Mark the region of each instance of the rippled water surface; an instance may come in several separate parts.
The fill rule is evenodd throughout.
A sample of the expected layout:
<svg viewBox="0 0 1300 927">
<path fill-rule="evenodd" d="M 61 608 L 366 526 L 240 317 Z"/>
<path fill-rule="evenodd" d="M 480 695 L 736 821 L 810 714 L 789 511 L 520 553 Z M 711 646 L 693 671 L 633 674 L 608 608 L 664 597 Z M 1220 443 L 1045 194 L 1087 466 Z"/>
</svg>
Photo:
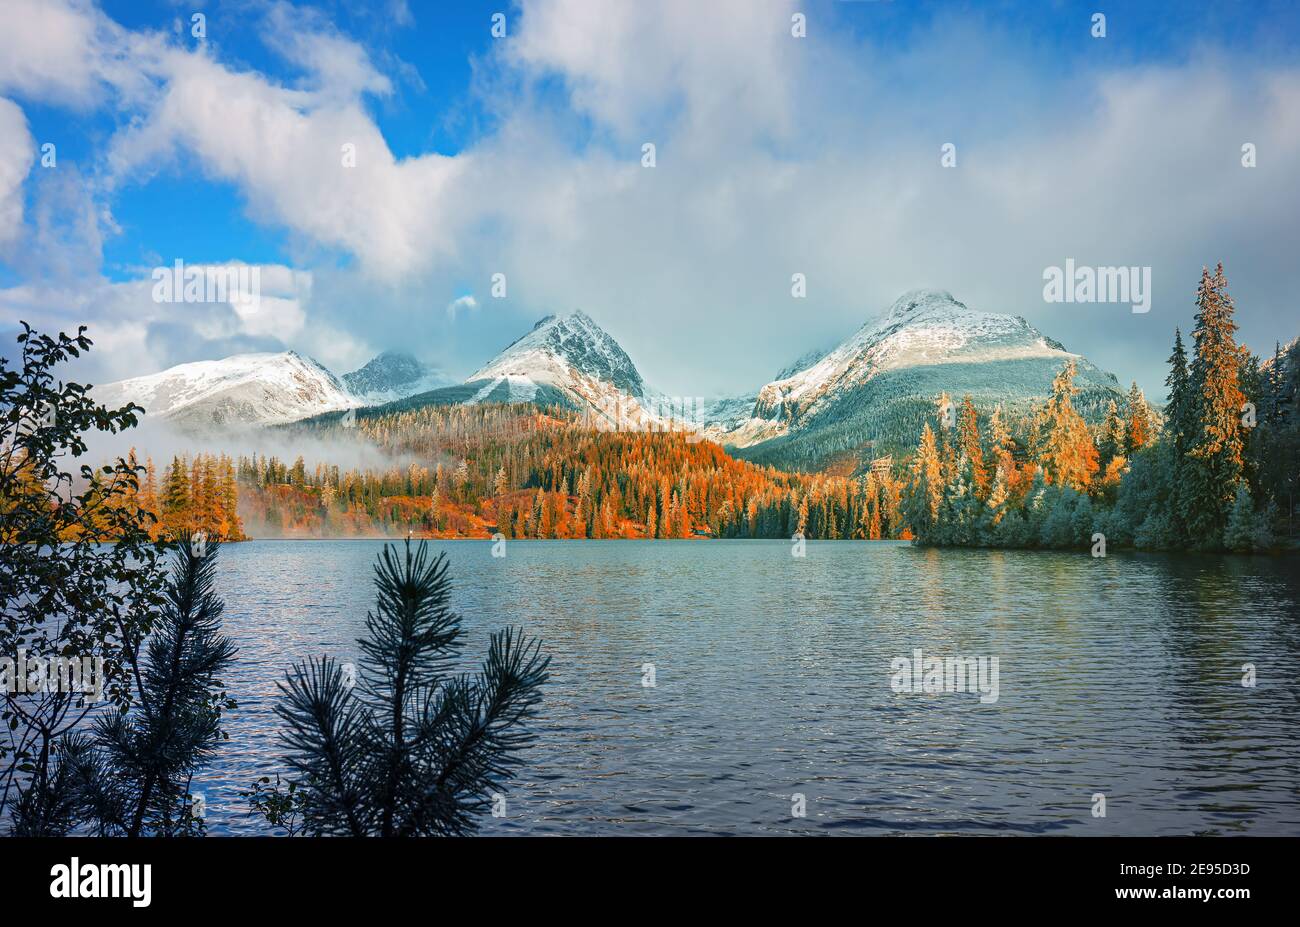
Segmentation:
<svg viewBox="0 0 1300 927">
<path fill-rule="evenodd" d="M 821 834 L 1300 834 L 1300 559 L 1236 557 L 925 551 L 894 543 L 810 542 L 802 560 L 783 541 L 509 542 L 507 558 L 492 558 L 489 542 L 442 542 L 453 563 L 454 598 L 468 633 L 467 656 L 479 659 L 491 630 L 514 623 L 543 638 L 553 661 L 535 745 L 509 795 L 506 818 L 484 818 L 484 834 Z M 212 833 L 264 833 L 237 793 L 279 764 L 276 682 L 292 660 L 324 652 L 351 661 L 372 596 L 371 569 L 380 541 L 262 542 L 223 546 L 220 571 L 229 632 L 241 650 L 228 684 L 240 707 L 229 716 L 230 739 L 201 779 Z M 918 649 L 937 656 L 997 656 L 1000 697 L 988 705 L 972 694 L 899 694 L 890 687 L 890 660 Z M 806 818 L 791 816 L 793 793 L 806 795 Z M 1092 817 L 1092 795 L 1107 795 L 1105 818 Z M 642 686 L 644 663 L 654 663 L 657 687 Z M 1256 687 L 1241 685 L 1246 663 L 1256 666 Z"/>
</svg>

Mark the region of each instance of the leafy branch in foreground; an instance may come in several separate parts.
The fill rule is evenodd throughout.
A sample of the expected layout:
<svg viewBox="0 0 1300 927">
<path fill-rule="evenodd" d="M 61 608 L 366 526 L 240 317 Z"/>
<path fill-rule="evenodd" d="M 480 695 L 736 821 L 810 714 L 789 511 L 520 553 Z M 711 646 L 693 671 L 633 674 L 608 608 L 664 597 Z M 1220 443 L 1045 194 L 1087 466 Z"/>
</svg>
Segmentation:
<svg viewBox="0 0 1300 927">
<path fill-rule="evenodd" d="M 477 829 L 475 818 L 521 762 L 520 751 L 536 738 L 525 727 L 541 699 L 550 658 L 541 656 L 539 642 L 512 628 L 492 634 L 486 659 L 476 675 L 450 673 L 462 645 L 459 615 L 451 610 L 447 555 L 430 559 L 424 542 L 414 552 L 408 540 L 403 558 L 386 545 L 376 567 L 377 610 L 367 615 L 368 637 L 358 640 L 363 654 L 362 671 L 355 685 L 345 667 L 325 656 L 295 665 L 281 685 L 285 700 L 275 710 L 286 722 L 287 765 L 299 776 L 289 785 L 301 798 L 301 833 L 361 836 L 468 835 Z M 260 805 L 278 812 L 296 810 L 276 789 L 258 789 Z"/>
<path fill-rule="evenodd" d="M 164 572 L 156 567 L 162 550 L 152 542 L 153 517 L 133 504 L 141 471 L 133 456 L 96 468 L 76 462 L 89 453 L 90 442 L 136 426 L 139 406 L 111 409 L 95 403 L 89 386 L 58 379 L 57 374 L 90 350 L 92 343 L 81 327 L 75 336 L 40 334 L 24 322 L 17 339 L 22 357 L 13 364 L 0 355 L 0 657 L 9 673 L 0 683 L 0 819 L 9 820 L 20 801 L 30 819 L 62 827 L 70 811 L 66 806 L 67 773 L 55 768 L 70 758 L 74 742 L 62 743 L 104 701 L 124 711 L 131 703 L 132 689 L 125 651 L 128 641 L 145 634 L 163 599 Z M 99 699 L 60 686 L 14 687 L 15 663 L 25 657 L 29 664 L 47 668 L 68 658 L 99 666 Z"/>
<path fill-rule="evenodd" d="M 135 687 L 133 707 L 128 711 L 106 709 L 95 718 L 89 733 L 74 732 L 59 739 L 45 787 L 25 789 L 16 804 L 13 823 L 15 834 L 64 834 L 84 825 L 99 835 L 172 836 L 203 834 L 203 820 L 193 812 L 189 789 L 194 774 L 225 737 L 220 725 L 223 712 L 236 704 L 225 693 L 220 678 L 232 662 L 237 648 L 220 630 L 223 605 L 212 589 L 216 562 L 216 544 L 191 543 L 187 535 L 177 549 L 166 587 L 166 602 L 154 620 L 151 634 L 127 641 L 124 658 Z"/>
</svg>

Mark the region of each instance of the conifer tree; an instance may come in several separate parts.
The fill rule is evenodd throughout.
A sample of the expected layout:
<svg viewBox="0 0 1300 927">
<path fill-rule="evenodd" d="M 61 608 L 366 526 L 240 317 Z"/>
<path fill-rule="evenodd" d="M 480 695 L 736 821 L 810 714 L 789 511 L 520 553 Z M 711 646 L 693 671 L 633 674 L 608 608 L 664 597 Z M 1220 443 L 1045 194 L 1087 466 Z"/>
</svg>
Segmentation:
<svg viewBox="0 0 1300 927">
<path fill-rule="evenodd" d="M 1112 399 L 1108 403 L 1101 430 L 1099 445 L 1101 470 L 1105 470 L 1112 459 L 1126 453 L 1126 430 L 1124 420 L 1121 418 L 1116 401 Z"/>
<path fill-rule="evenodd" d="M 1165 382 L 1168 388 L 1168 399 L 1166 407 L 1166 431 L 1174 447 L 1176 458 L 1181 459 L 1188 449 L 1194 436 L 1192 421 L 1194 412 L 1186 356 L 1180 330 L 1176 328 L 1174 346 L 1169 360 L 1170 370 Z"/>
<path fill-rule="evenodd" d="M 236 705 L 223 690 L 221 678 L 233 662 L 237 648 L 221 631 L 222 602 L 213 590 L 218 546 L 216 541 L 193 547 L 188 533 L 179 537 L 166 590 L 167 600 L 148 638 L 133 641 L 127 656 L 137 688 L 135 707 L 128 713 L 110 712 L 97 716 L 87 752 L 78 760 L 86 765 L 80 776 L 87 818 L 101 834 L 169 836 L 202 832 L 203 822 L 192 815 L 189 788 L 192 776 L 223 740 L 222 715 Z"/>
<path fill-rule="evenodd" d="M 1083 491 L 1087 490 L 1098 467 L 1097 450 L 1091 439 L 1085 422 L 1072 405 L 1072 397 L 1078 391 L 1073 382 L 1077 367 L 1071 358 L 1053 380 L 1050 396 L 1036 417 L 1036 452 L 1048 483 Z"/>
<path fill-rule="evenodd" d="M 1123 447 L 1125 456 L 1130 457 L 1139 450 L 1149 445 L 1153 439 L 1152 434 L 1151 411 L 1142 391 L 1138 386 L 1136 381 L 1132 381 L 1127 400 L 1128 418 L 1125 430 Z"/>
<path fill-rule="evenodd" d="M 444 553 L 431 560 L 424 541 L 413 551 L 408 540 L 403 558 L 386 545 L 375 568 L 376 610 L 367 616 L 367 636 L 359 641 L 364 659 L 355 687 L 337 662 L 327 657 L 296 665 L 281 686 L 285 699 L 276 709 L 288 726 L 285 737 L 295 790 L 301 795 L 304 833 L 399 837 L 468 834 L 477 828 L 476 818 L 522 762 L 521 751 L 536 738 L 525 727 L 539 703 L 549 660 L 540 655 L 540 644 L 512 628 L 492 635 L 481 671 L 474 677 L 450 672 L 463 644 L 459 615 L 451 610 L 449 567 Z"/>
<path fill-rule="evenodd" d="M 967 395 L 963 400 L 959 416 L 958 429 L 958 448 L 960 453 L 966 460 L 969 466 L 975 494 L 981 500 L 987 496 L 989 485 L 989 475 L 985 466 L 978 425 L 978 416 L 971 397 Z"/>
<path fill-rule="evenodd" d="M 923 541 L 929 539 L 933 535 L 939 519 L 944 487 L 941 463 L 936 445 L 934 432 L 927 421 L 923 426 L 920 442 L 913 465 L 913 474 L 906 505 L 905 516 L 916 538 Z"/>
<path fill-rule="evenodd" d="M 173 538 L 177 537 L 189 528 L 190 493 L 190 484 L 187 478 L 187 467 L 185 461 L 181 458 L 174 456 L 171 466 L 164 472 L 164 487 L 162 503 L 163 527 L 167 535 Z"/>
<path fill-rule="evenodd" d="M 1210 547 L 1219 545 L 1238 484 L 1244 477 L 1242 413 L 1245 397 L 1239 386 L 1240 358 L 1235 336 L 1234 310 L 1220 263 L 1213 276 L 1205 269 L 1198 292 L 1198 308 L 1193 336 L 1194 354 L 1188 375 L 1193 436 L 1187 451 L 1186 481 L 1188 493 L 1182 515 L 1194 546 Z"/>
</svg>

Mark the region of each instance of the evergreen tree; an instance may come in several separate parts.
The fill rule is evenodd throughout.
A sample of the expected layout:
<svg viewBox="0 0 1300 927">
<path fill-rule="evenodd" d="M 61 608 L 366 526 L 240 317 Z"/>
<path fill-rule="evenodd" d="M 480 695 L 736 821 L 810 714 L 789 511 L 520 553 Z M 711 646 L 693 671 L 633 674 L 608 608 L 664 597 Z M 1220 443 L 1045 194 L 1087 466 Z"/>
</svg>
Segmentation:
<svg viewBox="0 0 1300 927">
<path fill-rule="evenodd" d="M 923 427 L 920 442 L 913 465 L 913 473 L 906 504 L 905 516 L 915 538 L 926 543 L 934 535 L 940 515 L 944 486 L 941 463 L 936 445 L 934 432 L 927 421 Z"/>
<path fill-rule="evenodd" d="M 958 429 L 958 450 L 969 466 L 975 495 L 980 499 L 984 499 L 987 495 L 989 487 L 989 475 L 985 466 L 978 425 L 978 416 L 971 397 L 967 395 L 963 400 L 959 416 Z"/>
<path fill-rule="evenodd" d="M 162 502 L 162 523 L 165 534 L 173 539 L 190 528 L 190 482 L 187 478 L 187 468 L 184 459 L 174 456 L 171 466 L 164 472 L 164 486 Z"/>
<path fill-rule="evenodd" d="M 1113 399 L 1108 403 L 1101 430 L 1099 445 L 1100 457 L 1100 466 L 1103 471 L 1107 468 L 1113 458 L 1126 454 L 1126 430 L 1125 423 L 1119 412 L 1117 404 Z"/>
<path fill-rule="evenodd" d="M 1165 382 L 1168 388 L 1168 399 L 1166 407 L 1166 432 L 1169 436 L 1179 459 L 1186 453 L 1194 436 L 1193 422 L 1194 410 L 1186 356 L 1180 330 L 1176 328 L 1174 346 L 1169 360 L 1170 370 Z"/>
<path fill-rule="evenodd" d="M 1127 401 L 1128 411 L 1128 419 L 1124 437 L 1123 452 L 1128 457 L 1150 444 L 1152 440 L 1151 410 L 1136 382 L 1132 381 Z"/>
<path fill-rule="evenodd" d="M 359 641 L 364 659 L 358 684 L 352 688 L 339 664 L 327 657 L 296 665 L 282 685 L 285 701 L 275 709 L 289 726 L 285 737 L 296 790 L 302 795 L 304 830 L 310 834 L 402 836 L 457 835 L 475 831 L 477 816 L 521 762 L 520 751 L 535 738 L 523 728 L 539 704 L 550 658 L 541 657 L 539 643 L 512 629 L 492 634 L 483 668 L 476 677 L 449 674 L 463 644 L 459 616 L 451 610 L 449 569 L 445 553 L 430 561 L 425 542 L 413 552 L 408 540 L 404 559 L 386 545 L 376 567 L 377 608 L 366 617 L 368 636 Z"/>
<path fill-rule="evenodd" d="M 221 723 L 223 712 L 236 706 L 223 690 L 221 677 L 233 663 L 237 648 L 221 631 L 222 602 L 213 590 L 218 544 L 211 541 L 197 548 L 187 533 L 179 539 L 167 588 L 167 601 L 148 639 L 134 641 L 127 658 L 136 682 L 136 706 L 128 713 L 108 712 L 96 718 L 82 776 L 87 817 L 101 835 L 168 836 L 203 831 L 202 820 L 192 816 L 188 790 L 193 775 L 224 739 Z"/>
<path fill-rule="evenodd" d="M 1266 508 L 1257 512 L 1247 485 L 1243 482 L 1238 485 L 1228 516 L 1223 542 L 1224 548 L 1238 552 L 1246 552 L 1269 549 L 1273 542 L 1271 527 L 1273 513 Z"/>
<path fill-rule="evenodd" d="M 1193 333 L 1194 355 L 1189 374 L 1193 429 L 1187 456 L 1186 480 L 1188 493 L 1182 516 L 1194 546 L 1211 547 L 1219 545 L 1238 486 L 1244 475 L 1242 413 L 1245 397 L 1239 386 L 1240 358 L 1235 336 L 1234 310 L 1220 263 L 1213 276 L 1205 269 L 1198 292 L 1198 309 Z"/>
<path fill-rule="evenodd" d="M 1073 382 L 1077 367 L 1071 358 L 1053 380 L 1050 396 L 1035 420 L 1036 455 L 1049 484 L 1069 487 L 1078 490 L 1087 490 L 1098 467 L 1097 450 L 1091 439 L 1085 422 L 1072 405 L 1072 397 L 1078 391 Z"/>
</svg>

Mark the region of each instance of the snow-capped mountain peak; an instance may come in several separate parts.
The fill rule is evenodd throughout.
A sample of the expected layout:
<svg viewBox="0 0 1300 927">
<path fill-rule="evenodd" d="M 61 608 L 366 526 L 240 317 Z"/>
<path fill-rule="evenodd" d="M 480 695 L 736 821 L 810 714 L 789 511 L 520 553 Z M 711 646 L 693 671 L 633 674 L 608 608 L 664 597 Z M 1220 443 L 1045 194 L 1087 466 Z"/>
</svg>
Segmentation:
<svg viewBox="0 0 1300 927">
<path fill-rule="evenodd" d="M 838 347 L 760 388 L 750 418 L 719 423 L 719 440 L 742 447 L 801 431 L 831 429 L 837 434 L 836 440 L 850 446 L 876 437 L 891 406 L 930 399 L 945 390 L 955 395 L 972 394 L 976 401 L 1022 406 L 1045 395 L 1052 377 L 1069 358 L 1077 362 L 1079 386 L 1105 391 L 1117 388 L 1114 378 L 1040 333 L 1022 317 L 971 309 L 942 289 L 918 289 L 902 294 L 880 317 L 870 320 Z"/>
<path fill-rule="evenodd" d="M 631 396 L 641 397 L 645 391 L 644 383 L 634 364 L 619 344 L 584 313 L 578 311 L 566 316 L 548 315 L 538 321 L 531 330 L 470 376 L 467 382 L 505 377 L 524 377 L 536 383 L 565 390 L 571 387 L 577 378 L 587 378 L 604 382 Z"/>
<path fill-rule="evenodd" d="M 585 313 L 575 312 L 566 316 L 546 315 L 527 333 L 466 379 L 466 385 L 475 389 L 465 402 L 564 402 L 581 410 L 601 428 L 690 428 L 676 417 L 681 413 L 665 410 L 664 398 L 646 386 L 637 368 L 620 344 Z"/>
<path fill-rule="evenodd" d="M 281 424 L 321 413 L 354 407 L 360 404 L 333 374 L 316 361 L 292 351 L 276 353 L 249 353 L 213 360 L 182 364 L 157 373 L 98 386 L 93 391 L 97 401 L 113 407 L 133 402 L 145 409 L 147 415 L 195 427 Z"/>
</svg>

